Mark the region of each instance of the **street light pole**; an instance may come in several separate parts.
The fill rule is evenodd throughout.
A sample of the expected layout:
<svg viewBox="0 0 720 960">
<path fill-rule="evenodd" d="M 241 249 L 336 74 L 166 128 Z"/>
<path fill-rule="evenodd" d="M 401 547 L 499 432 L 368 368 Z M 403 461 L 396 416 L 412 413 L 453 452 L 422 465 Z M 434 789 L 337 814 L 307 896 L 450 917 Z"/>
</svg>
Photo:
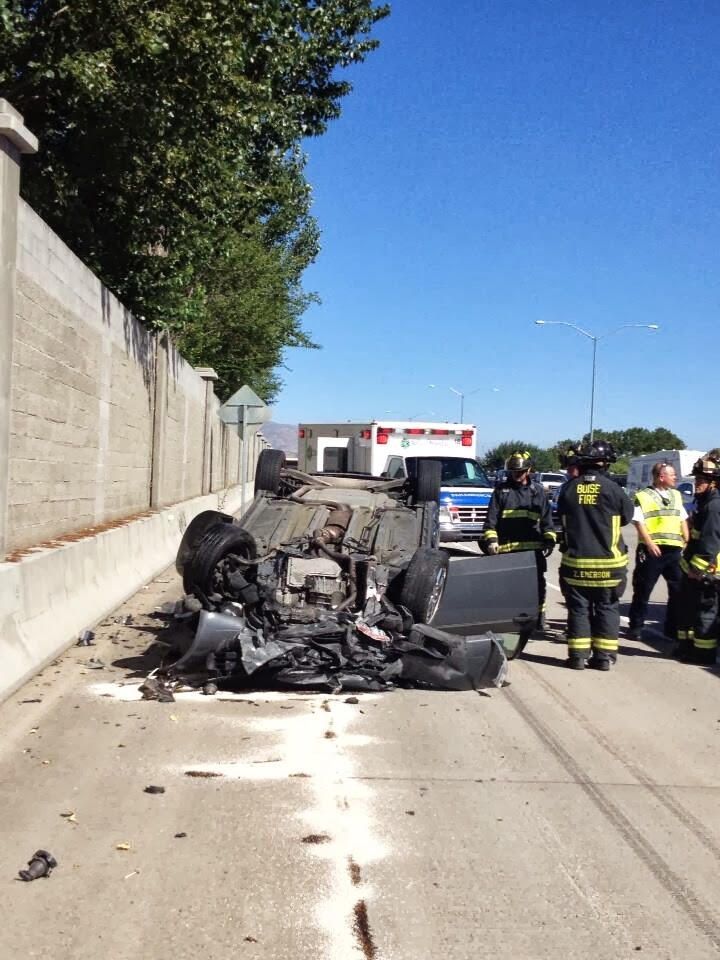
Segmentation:
<svg viewBox="0 0 720 960">
<path fill-rule="evenodd" d="M 452 387 L 449 387 L 449 390 L 454 393 L 460 397 L 460 417 L 459 422 L 462 423 L 464 415 L 464 401 L 465 395 L 463 392 L 456 389 Z"/>
<path fill-rule="evenodd" d="M 602 340 L 625 328 L 639 328 L 653 330 L 659 330 L 659 324 L 623 324 L 604 334 L 597 336 L 570 322 L 561 321 L 535 320 L 536 325 L 563 325 L 573 329 L 593 342 L 592 371 L 591 387 L 589 432 L 590 442 L 594 440 L 594 416 L 596 373 L 597 343 Z"/>
<path fill-rule="evenodd" d="M 464 401 L 466 396 L 470 396 L 485 388 L 481 386 L 466 393 L 453 387 L 448 387 L 449 390 L 460 397 L 460 417 L 459 422 L 462 423 L 464 418 Z M 495 387 L 488 387 L 494 392 L 499 392 L 499 388 Z M 428 384 L 428 387 L 435 389 L 437 384 Z"/>
</svg>

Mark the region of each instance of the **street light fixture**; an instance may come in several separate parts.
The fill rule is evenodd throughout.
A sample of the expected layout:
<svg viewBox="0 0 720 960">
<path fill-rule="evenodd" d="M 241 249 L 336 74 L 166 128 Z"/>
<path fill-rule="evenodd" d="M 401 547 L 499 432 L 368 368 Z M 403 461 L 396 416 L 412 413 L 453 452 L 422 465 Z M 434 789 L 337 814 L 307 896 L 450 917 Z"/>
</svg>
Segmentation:
<svg viewBox="0 0 720 960">
<path fill-rule="evenodd" d="M 472 390 L 473 391 L 465 392 L 452 387 L 448 387 L 449 390 L 460 397 L 460 415 L 459 422 L 462 423 L 464 416 L 464 401 L 466 396 L 470 396 L 483 389 L 489 389 L 495 392 L 499 392 L 499 388 L 495 387 L 491 387 L 487 388 L 483 385 Z M 427 384 L 431 388 L 435 388 L 438 386 L 434 384 Z"/>
<path fill-rule="evenodd" d="M 629 323 L 621 325 L 600 336 L 596 336 L 571 322 L 561 321 L 535 320 L 536 325 L 563 325 L 573 329 L 593 342 L 592 376 L 591 387 L 590 416 L 590 426 L 589 430 L 590 442 L 594 439 L 594 407 L 596 372 L 596 362 L 597 344 L 599 340 L 604 339 L 625 328 L 639 328 L 653 330 L 659 330 L 659 324 L 645 324 Z"/>
</svg>

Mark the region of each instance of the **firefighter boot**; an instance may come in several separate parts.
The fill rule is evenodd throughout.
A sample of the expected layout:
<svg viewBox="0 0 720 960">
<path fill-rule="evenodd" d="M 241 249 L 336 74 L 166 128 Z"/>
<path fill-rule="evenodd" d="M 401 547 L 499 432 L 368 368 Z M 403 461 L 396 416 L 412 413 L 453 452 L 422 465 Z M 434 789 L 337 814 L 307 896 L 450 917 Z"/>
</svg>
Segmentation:
<svg viewBox="0 0 720 960">
<path fill-rule="evenodd" d="M 598 654 L 596 651 L 592 656 L 588 664 L 588 667 L 605 672 L 610 670 L 611 662 L 611 658 L 606 654 Z"/>
<path fill-rule="evenodd" d="M 701 665 L 715 665 L 717 650 L 713 648 L 709 649 L 700 649 L 696 647 L 684 647 L 679 652 L 679 658 L 682 662 Z"/>
</svg>

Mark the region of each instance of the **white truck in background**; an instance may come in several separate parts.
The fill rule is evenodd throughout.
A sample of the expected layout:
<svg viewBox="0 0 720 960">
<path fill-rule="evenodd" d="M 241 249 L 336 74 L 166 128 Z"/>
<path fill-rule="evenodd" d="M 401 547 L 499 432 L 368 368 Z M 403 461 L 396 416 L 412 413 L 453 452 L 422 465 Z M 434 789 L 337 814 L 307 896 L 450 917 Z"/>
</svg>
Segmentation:
<svg viewBox="0 0 720 960">
<path fill-rule="evenodd" d="M 704 451 L 684 449 L 682 450 L 664 450 L 636 457 L 630 460 L 628 470 L 627 490 L 630 496 L 634 495 L 638 490 L 652 484 L 652 468 L 655 463 L 664 462 L 673 466 L 677 476 L 678 487 L 683 481 L 686 485 L 691 481 L 691 469 L 696 460 L 704 455 Z"/>
<path fill-rule="evenodd" d="M 340 472 L 363 473 L 395 479 L 414 476 L 417 458 L 431 458 L 441 462 L 440 535 L 442 541 L 479 540 L 493 488 L 475 457 L 476 429 L 473 424 L 411 421 L 373 420 L 360 422 L 332 423 L 300 423 L 298 429 L 298 469 L 307 472 Z"/>
</svg>

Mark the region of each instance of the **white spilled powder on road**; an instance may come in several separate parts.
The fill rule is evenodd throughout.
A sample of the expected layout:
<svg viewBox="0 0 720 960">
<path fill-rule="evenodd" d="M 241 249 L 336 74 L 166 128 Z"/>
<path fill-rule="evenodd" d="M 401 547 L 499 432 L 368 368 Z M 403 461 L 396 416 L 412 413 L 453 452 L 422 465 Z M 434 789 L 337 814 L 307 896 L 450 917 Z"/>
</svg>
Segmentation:
<svg viewBox="0 0 720 960">
<path fill-rule="evenodd" d="M 232 694 L 225 692 L 212 698 L 195 691 L 175 694 L 176 704 L 204 702 L 209 708 L 215 700 L 257 701 L 305 704 L 308 711 L 289 713 L 270 718 L 241 718 L 245 727 L 258 733 L 274 735 L 271 748 L 258 743 L 261 752 L 237 762 L 192 762 L 192 770 L 239 780 L 278 780 L 302 774 L 302 787 L 313 795 L 310 805 L 296 815 L 303 825 L 303 833 L 329 837 L 328 842 L 305 845 L 306 854 L 327 862 L 331 874 L 325 891 L 318 891 L 317 920 L 328 939 L 327 960 L 361 960 L 365 955 L 357 932 L 356 911 L 361 902 L 368 904 L 371 913 L 372 890 L 363 880 L 363 867 L 389 855 L 390 849 L 374 835 L 370 806 L 374 791 L 358 778 L 357 764 L 351 751 L 376 743 L 375 738 L 349 732 L 358 719 L 358 705 L 344 703 L 344 696 L 262 692 Z M 108 697 L 125 702 L 142 700 L 137 683 L 94 683 L 86 688 L 91 695 Z M 190 764 L 171 768 L 175 774 L 184 775 Z M 377 697 L 365 693 L 360 700 L 361 705 L 371 702 Z"/>
<path fill-rule="evenodd" d="M 362 867 L 389 855 L 390 849 L 375 836 L 370 808 L 373 791 L 357 778 L 356 763 L 350 751 L 376 742 L 374 738 L 350 733 L 349 729 L 358 716 L 357 707 L 331 697 L 314 696 L 308 698 L 308 714 L 244 720 L 250 729 L 279 736 L 270 749 L 272 758 L 267 759 L 267 750 L 255 761 L 192 764 L 193 770 L 217 773 L 230 779 L 253 780 L 281 779 L 302 773 L 302 785 L 312 793 L 312 804 L 297 814 L 303 825 L 303 834 L 329 836 L 328 842 L 306 845 L 307 854 L 327 862 L 332 875 L 315 909 L 318 921 L 328 938 L 328 960 L 351 960 L 365 956 L 355 930 L 355 910 L 360 901 L 372 902 L 372 890 L 362 879 Z M 374 698 L 366 696 L 360 702 L 365 703 Z M 185 771 L 175 767 L 177 774 Z"/>
</svg>

